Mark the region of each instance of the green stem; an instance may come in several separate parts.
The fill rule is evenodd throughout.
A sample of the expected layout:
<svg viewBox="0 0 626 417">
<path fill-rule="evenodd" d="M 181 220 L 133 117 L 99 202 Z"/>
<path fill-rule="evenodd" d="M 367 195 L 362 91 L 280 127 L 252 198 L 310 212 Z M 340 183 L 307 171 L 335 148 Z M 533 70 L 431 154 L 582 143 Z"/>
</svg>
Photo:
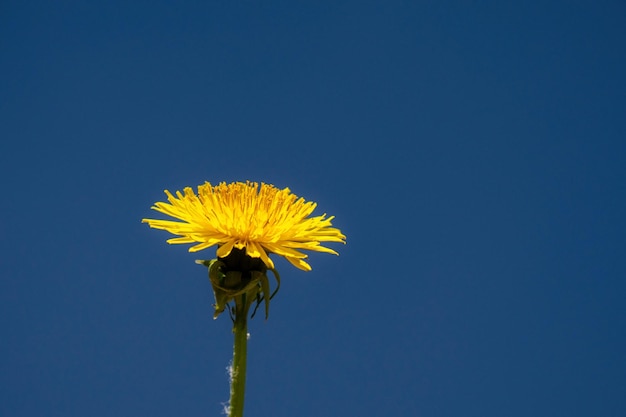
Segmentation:
<svg viewBox="0 0 626 417">
<path fill-rule="evenodd" d="M 235 314 L 235 318 L 233 330 L 234 334 L 234 345 L 231 382 L 230 397 L 229 405 L 230 403 L 229 417 L 243 417 L 244 398 L 246 374 L 247 346 L 247 320 L 248 308 L 237 308 Z M 241 303 L 245 306 L 245 302 Z"/>
</svg>

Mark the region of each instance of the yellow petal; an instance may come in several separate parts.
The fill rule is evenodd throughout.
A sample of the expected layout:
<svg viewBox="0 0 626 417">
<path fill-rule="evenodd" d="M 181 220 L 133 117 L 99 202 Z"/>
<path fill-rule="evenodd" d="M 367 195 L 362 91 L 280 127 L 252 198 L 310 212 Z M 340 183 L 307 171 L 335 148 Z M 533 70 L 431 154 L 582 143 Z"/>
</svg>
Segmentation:
<svg viewBox="0 0 626 417">
<path fill-rule="evenodd" d="M 234 239 L 231 239 L 219 247 L 216 254 L 218 258 L 223 258 L 229 255 L 234 245 L 235 241 Z"/>
</svg>

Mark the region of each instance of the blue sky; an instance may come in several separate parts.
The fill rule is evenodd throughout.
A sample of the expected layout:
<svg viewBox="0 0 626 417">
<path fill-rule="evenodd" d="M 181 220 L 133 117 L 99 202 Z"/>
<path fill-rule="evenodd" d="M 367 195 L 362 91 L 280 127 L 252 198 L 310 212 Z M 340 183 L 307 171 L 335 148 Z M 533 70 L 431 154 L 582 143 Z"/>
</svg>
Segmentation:
<svg viewBox="0 0 626 417">
<path fill-rule="evenodd" d="M 283 283 L 267 322 L 260 316 L 251 321 L 246 416 L 579 416 L 626 415 L 626 280 L 626 142 L 626 7 L 621 1 L 579 2 L 363 2 L 60 2 L 4 1 L 0 6 L 0 175 L 4 197 L 0 212 L 0 414 L 7 416 L 218 416 L 228 396 L 226 368 L 231 358 L 232 338 L 228 317 L 212 320 L 212 296 L 205 270 L 193 260 L 214 257 L 213 249 L 197 255 L 164 243 L 169 235 L 140 223 L 164 193 L 207 182 L 254 180 L 271 183 L 319 204 L 317 212 L 337 216 L 333 223 L 347 235 L 348 245 L 334 245 L 341 255 L 310 254 L 313 271 L 306 273 L 277 260 Z"/>
</svg>

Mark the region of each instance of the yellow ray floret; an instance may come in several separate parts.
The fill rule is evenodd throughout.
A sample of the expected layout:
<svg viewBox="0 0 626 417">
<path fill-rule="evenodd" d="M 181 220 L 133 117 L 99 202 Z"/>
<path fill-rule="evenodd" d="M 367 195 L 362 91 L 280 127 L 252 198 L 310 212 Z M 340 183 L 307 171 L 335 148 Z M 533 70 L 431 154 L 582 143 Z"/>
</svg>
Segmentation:
<svg viewBox="0 0 626 417">
<path fill-rule="evenodd" d="M 345 243 L 345 237 L 339 229 L 332 227 L 333 216 L 328 217 L 325 215 L 309 217 L 316 207 L 315 203 L 306 201 L 292 194 L 289 188 L 280 189 L 268 184 L 252 182 L 221 183 L 215 186 L 207 182 L 197 188 L 197 195 L 189 186 L 173 195 L 165 190 L 169 202 L 158 202 L 151 208 L 181 221 L 143 219 L 150 227 L 167 231 L 178 236 L 167 241 L 172 244 L 197 243 L 188 250 L 194 252 L 217 245 L 217 256 L 221 258 L 226 257 L 233 248 L 245 249 L 248 256 L 255 258 L 261 258 L 268 268 L 273 269 L 274 265 L 268 254 L 273 253 L 284 257 L 295 266 L 306 271 L 311 270 L 310 265 L 303 260 L 308 256 L 300 251 L 307 250 L 336 254 L 334 250 L 321 246 L 321 242 L 336 242 Z"/>
</svg>

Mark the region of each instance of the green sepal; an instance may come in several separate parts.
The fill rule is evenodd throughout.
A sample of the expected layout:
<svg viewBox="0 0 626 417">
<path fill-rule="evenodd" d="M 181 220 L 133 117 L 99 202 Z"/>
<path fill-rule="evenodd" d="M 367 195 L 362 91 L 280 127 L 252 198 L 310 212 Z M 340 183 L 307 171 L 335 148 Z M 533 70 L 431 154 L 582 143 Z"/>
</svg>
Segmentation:
<svg viewBox="0 0 626 417">
<path fill-rule="evenodd" d="M 269 298 L 271 299 L 272 298 L 275 296 L 279 289 L 281 284 L 280 280 L 280 276 L 277 270 L 275 269 L 270 269 L 270 270 L 273 274 L 277 283 L 277 287 L 276 288 L 273 292 Z"/>
<path fill-rule="evenodd" d="M 269 293 L 270 295 L 270 286 L 269 281 L 266 274 L 264 273 L 259 273 L 260 276 L 259 279 L 261 285 L 261 289 L 263 294 L 263 298 L 265 306 L 265 316 L 266 320 L 267 320 L 269 316 L 270 298 Z"/>
<path fill-rule="evenodd" d="M 278 291 L 280 287 L 280 277 L 278 273 L 275 269 L 270 269 L 272 272 L 277 282 L 277 286 L 270 295 L 270 289 L 271 291 L 269 280 L 266 273 L 259 273 L 262 275 L 259 279 L 261 289 L 257 295 L 256 299 L 257 303 L 252 314 L 253 318 L 261 302 L 265 302 L 265 318 L 268 319 L 269 315 L 269 303 L 270 301 Z"/>
<path fill-rule="evenodd" d="M 252 317 L 261 303 L 265 302 L 265 318 L 268 319 L 269 315 L 270 300 L 278 291 L 280 287 L 280 276 L 275 269 L 270 269 L 272 272 L 277 283 L 277 286 L 272 293 L 271 288 L 267 274 L 267 271 L 249 271 L 250 275 L 244 279 L 242 271 L 232 270 L 225 272 L 226 264 L 217 258 L 212 260 L 197 260 L 196 263 L 207 267 L 209 278 L 215 298 L 214 310 L 214 320 L 228 307 L 228 303 L 234 300 L 238 311 L 241 307 L 246 313 L 254 301 L 256 301 L 256 305 L 252 314 Z M 245 282 L 248 278 L 249 282 Z"/>
<path fill-rule="evenodd" d="M 226 280 L 226 276 L 222 271 L 224 264 L 223 262 L 216 259 L 210 261 L 208 266 L 209 278 L 214 293 L 215 301 L 214 307 L 215 309 L 213 318 L 216 319 L 225 309 L 228 303 L 232 298 L 225 289 L 223 285 Z"/>
</svg>

